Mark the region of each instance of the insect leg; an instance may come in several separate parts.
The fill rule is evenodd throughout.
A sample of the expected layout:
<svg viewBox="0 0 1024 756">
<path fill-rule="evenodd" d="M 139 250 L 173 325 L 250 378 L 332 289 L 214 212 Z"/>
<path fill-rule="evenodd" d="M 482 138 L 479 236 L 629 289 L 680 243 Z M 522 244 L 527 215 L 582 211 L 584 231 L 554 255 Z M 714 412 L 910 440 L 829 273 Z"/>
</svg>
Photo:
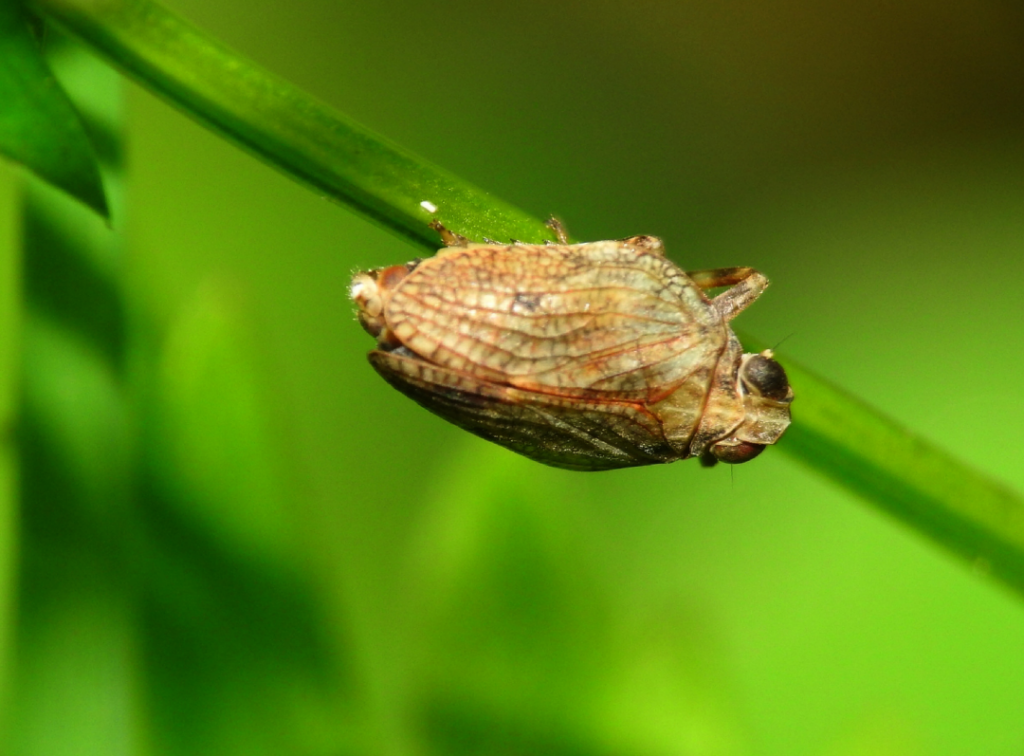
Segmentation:
<svg viewBox="0 0 1024 756">
<path fill-rule="evenodd" d="M 723 268 L 693 271 L 686 271 L 687 276 L 703 290 L 730 286 L 734 286 L 757 273 L 752 267 L 730 267 Z"/>
<path fill-rule="evenodd" d="M 438 232 L 441 238 L 443 243 L 446 247 L 459 246 L 466 246 L 469 240 L 465 237 L 451 231 L 442 225 L 436 218 L 427 225 L 431 228 Z"/>
<path fill-rule="evenodd" d="M 769 284 L 768 279 L 762 274 L 750 267 L 733 267 L 689 272 L 686 273 L 699 288 L 706 290 L 729 286 L 729 289 L 711 300 L 725 320 L 730 320 L 757 299 Z"/>
<path fill-rule="evenodd" d="M 561 221 L 553 216 L 546 221 L 546 223 L 549 228 L 553 230 L 560 244 L 564 245 L 568 244 L 568 235 L 565 227 Z"/>
<path fill-rule="evenodd" d="M 661 256 L 665 255 L 664 245 L 661 239 L 657 237 L 645 235 L 626 238 L 620 241 L 624 244 L 643 251 Z"/>
</svg>

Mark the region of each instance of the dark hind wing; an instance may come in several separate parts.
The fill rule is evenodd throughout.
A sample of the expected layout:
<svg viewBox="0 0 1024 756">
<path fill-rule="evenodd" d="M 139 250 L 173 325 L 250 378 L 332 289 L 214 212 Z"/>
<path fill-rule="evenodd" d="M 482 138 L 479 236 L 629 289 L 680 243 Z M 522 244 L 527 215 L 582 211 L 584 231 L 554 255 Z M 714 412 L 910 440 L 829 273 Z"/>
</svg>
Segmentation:
<svg viewBox="0 0 1024 756">
<path fill-rule="evenodd" d="M 665 440 L 660 423 L 645 410 L 633 404 L 589 402 L 526 391 L 481 381 L 473 376 L 429 363 L 415 357 L 374 350 L 367 355 L 372 365 L 388 383 L 430 411 L 466 430 L 544 464 L 567 469 L 593 471 L 675 461 L 680 457 Z"/>
</svg>

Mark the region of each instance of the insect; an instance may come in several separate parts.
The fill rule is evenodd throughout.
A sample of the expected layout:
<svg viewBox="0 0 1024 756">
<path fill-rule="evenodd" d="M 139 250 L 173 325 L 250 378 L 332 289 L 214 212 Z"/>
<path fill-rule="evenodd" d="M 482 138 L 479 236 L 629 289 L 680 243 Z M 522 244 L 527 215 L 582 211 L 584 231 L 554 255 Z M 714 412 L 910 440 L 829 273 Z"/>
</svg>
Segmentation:
<svg viewBox="0 0 1024 756">
<path fill-rule="evenodd" d="M 429 259 L 357 273 L 350 288 L 362 327 L 378 340 L 369 362 L 388 383 L 430 411 L 471 432 L 544 464 L 575 470 L 603 470 L 697 458 L 705 464 L 746 462 L 777 441 L 789 424 L 793 393 L 785 373 L 770 351 L 746 355 L 728 322 L 760 296 L 769 280 L 747 266 L 686 273 L 665 257 L 662 240 L 649 236 L 569 245 L 561 224 L 551 221 L 561 243 L 547 245 L 472 243 L 433 222 L 447 246 Z M 712 298 L 709 289 L 729 287 Z"/>
</svg>

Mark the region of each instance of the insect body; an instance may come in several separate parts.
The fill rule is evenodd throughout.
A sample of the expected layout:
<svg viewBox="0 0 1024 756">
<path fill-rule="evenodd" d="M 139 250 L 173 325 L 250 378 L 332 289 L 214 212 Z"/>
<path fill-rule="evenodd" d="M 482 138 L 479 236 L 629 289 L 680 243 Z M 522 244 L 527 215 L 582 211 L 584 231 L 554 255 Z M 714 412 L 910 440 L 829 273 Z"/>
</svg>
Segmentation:
<svg viewBox="0 0 1024 756">
<path fill-rule="evenodd" d="M 572 245 L 472 244 L 440 229 L 451 245 L 427 260 L 356 274 L 351 291 L 363 327 L 378 340 L 378 348 L 368 354 L 371 364 L 390 384 L 426 408 L 465 429 L 545 464 L 576 470 L 602 470 L 700 457 L 705 464 L 747 462 L 779 438 L 789 424 L 792 392 L 784 371 L 769 352 L 745 354 L 727 322 L 757 298 L 769 281 L 750 267 L 685 273 L 665 257 L 661 240 L 648 236 Z M 711 299 L 705 290 L 727 286 L 731 288 Z"/>
</svg>

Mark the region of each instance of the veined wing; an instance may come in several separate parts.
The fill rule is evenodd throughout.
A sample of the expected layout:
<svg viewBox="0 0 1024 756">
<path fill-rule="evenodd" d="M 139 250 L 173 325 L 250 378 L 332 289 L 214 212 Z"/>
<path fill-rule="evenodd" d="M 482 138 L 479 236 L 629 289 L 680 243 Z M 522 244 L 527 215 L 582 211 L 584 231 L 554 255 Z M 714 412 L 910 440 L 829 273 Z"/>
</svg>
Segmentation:
<svg viewBox="0 0 1024 756">
<path fill-rule="evenodd" d="M 682 457 L 666 441 L 660 422 L 643 407 L 622 402 L 604 402 L 562 398 L 489 383 L 463 373 L 429 363 L 416 357 L 393 352 L 372 351 L 368 356 L 373 367 L 394 387 L 425 408 L 470 432 L 545 464 L 575 470 L 602 470 L 673 461 Z"/>
<path fill-rule="evenodd" d="M 451 249 L 422 263 L 415 274 L 394 289 L 386 313 L 396 335 L 411 351 L 432 362 L 494 383 L 563 396 L 656 401 L 720 352 L 725 342 L 725 327 L 702 293 L 676 266 L 663 257 L 615 241 L 566 246 L 471 247 L 464 250 Z"/>
</svg>

